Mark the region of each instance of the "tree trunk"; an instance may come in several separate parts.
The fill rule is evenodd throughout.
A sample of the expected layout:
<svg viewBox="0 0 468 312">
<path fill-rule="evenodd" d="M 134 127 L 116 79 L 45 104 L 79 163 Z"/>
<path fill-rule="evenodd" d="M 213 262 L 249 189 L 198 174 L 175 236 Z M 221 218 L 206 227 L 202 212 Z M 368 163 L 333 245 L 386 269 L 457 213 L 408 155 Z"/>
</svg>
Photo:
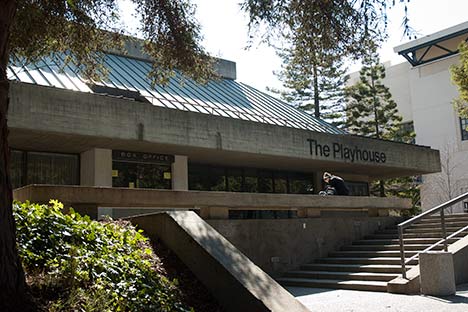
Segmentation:
<svg viewBox="0 0 468 312">
<path fill-rule="evenodd" d="M 382 197 L 386 197 L 385 192 L 384 182 L 385 183 L 383 180 L 379 180 L 379 196 Z"/>
<path fill-rule="evenodd" d="M 316 118 L 320 118 L 320 107 L 319 92 L 318 79 L 317 74 L 318 76 L 317 65 L 315 64 L 313 64 L 313 82 L 314 102 L 314 115 Z"/>
<path fill-rule="evenodd" d="M 9 159 L 10 153 L 7 139 L 8 135 L 7 119 L 7 115 L 9 100 L 9 84 L 6 73 L 6 70 L 9 57 L 9 39 L 10 27 L 13 21 L 17 5 L 15 0 L 1 0 L 0 21 L 0 311 L 33 311 L 34 309 L 26 290 L 25 275 L 18 255 L 16 243 L 15 223 L 12 211 L 12 191 L 9 168 Z"/>
</svg>

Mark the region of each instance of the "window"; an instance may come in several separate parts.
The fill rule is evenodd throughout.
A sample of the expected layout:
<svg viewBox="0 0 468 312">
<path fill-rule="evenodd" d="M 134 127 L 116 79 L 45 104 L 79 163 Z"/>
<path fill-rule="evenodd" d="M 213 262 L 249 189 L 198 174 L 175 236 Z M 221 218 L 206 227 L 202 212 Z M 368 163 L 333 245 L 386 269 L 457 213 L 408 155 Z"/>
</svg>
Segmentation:
<svg viewBox="0 0 468 312">
<path fill-rule="evenodd" d="M 10 172 L 11 174 L 11 180 L 13 189 L 26 185 L 25 168 L 24 170 L 25 164 L 25 153 L 21 151 L 13 150 L 11 152 L 11 156 L 10 160 L 11 168 Z"/>
<path fill-rule="evenodd" d="M 198 164 L 189 164 L 189 190 L 219 191 L 241 192 L 258 193 L 279 193 L 308 194 L 312 193 L 313 187 L 313 174 L 300 173 L 284 171 L 280 171 L 252 168 L 220 167 Z"/>
<path fill-rule="evenodd" d="M 359 182 L 345 181 L 345 183 L 349 191 L 349 195 L 352 196 L 369 196 L 369 187 L 368 183 L 364 182 Z"/>
<path fill-rule="evenodd" d="M 461 135 L 461 139 L 464 140 L 468 140 L 468 119 L 462 118 L 460 118 Z"/>
<path fill-rule="evenodd" d="M 155 164 L 147 163 L 129 162 L 113 161 L 112 167 L 113 171 L 112 186 L 115 187 L 143 188 L 162 189 L 171 189 L 171 165 L 165 164 Z"/>
<path fill-rule="evenodd" d="M 74 154 L 47 153 L 43 152 L 31 152 L 12 150 L 11 155 L 11 169 L 12 185 L 14 189 L 29 184 L 44 184 L 67 185 L 79 185 L 79 156 Z"/>
</svg>

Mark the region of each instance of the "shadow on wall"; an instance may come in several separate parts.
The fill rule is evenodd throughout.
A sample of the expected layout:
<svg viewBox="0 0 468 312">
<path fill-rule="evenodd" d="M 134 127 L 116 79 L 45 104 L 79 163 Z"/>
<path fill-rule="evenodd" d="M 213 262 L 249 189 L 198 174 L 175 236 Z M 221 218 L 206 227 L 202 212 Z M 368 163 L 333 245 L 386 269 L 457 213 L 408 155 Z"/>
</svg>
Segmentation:
<svg viewBox="0 0 468 312">
<path fill-rule="evenodd" d="M 305 307 L 268 275 L 264 272 L 208 224 L 192 212 L 169 212 L 132 217 L 130 220 L 144 230 L 150 237 L 157 236 L 168 246 L 207 287 L 227 311 L 308 311 Z"/>
</svg>

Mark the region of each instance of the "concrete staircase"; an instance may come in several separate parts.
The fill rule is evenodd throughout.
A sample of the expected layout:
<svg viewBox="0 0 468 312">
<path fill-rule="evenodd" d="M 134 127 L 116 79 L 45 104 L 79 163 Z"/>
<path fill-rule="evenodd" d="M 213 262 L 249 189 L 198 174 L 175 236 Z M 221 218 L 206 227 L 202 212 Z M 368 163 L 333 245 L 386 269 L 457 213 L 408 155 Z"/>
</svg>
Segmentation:
<svg viewBox="0 0 468 312">
<path fill-rule="evenodd" d="M 387 283 L 401 274 L 398 232 L 396 226 L 365 237 L 364 239 L 353 242 L 352 245 L 345 246 L 339 251 L 331 252 L 327 258 L 316 259 L 314 263 L 302 265 L 299 270 L 286 272 L 283 277 L 276 280 L 284 286 L 319 288 L 331 288 L 387 292 Z M 404 236 L 406 256 L 408 258 L 414 255 L 440 240 L 442 233 L 440 226 L 440 218 L 431 216 L 424 219 L 405 230 Z M 468 224 L 468 214 L 456 214 L 446 216 L 446 222 L 447 236 Z M 412 260 L 405 269 L 409 270 L 418 264 L 418 260 Z M 449 245 L 468 234 L 465 232 L 450 240 Z M 441 250 L 444 246 L 438 246 L 434 250 Z"/>
</svg>

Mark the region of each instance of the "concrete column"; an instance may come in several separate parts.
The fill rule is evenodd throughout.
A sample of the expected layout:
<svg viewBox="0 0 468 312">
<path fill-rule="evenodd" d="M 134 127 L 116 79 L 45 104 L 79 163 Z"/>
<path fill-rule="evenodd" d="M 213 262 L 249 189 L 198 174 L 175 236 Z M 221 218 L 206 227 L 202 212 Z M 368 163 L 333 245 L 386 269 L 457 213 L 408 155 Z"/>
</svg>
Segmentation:
<svg viewBox="0 0 468 312">
<path fill-rule="evenodd" d="M 314 194 L 318 194 L 321 190 L 322 192 L 322 181 L 323 171 L 319 171 L 315 172 L 313 184 L 314 184 L 314 188 L 313 192 Z"/>
<path fill-rule="evenodd" d="M 81 165 L 80 167 L 81 185 L 88 186 L 105 186 L 112 187 L 112 150 L 106 149 L 95 148 L 81 153 Z"/>
<path fill-rule="evenodd" d="M 430 251 L 428 252 L 420 253 L 419 256 L 420 276 L 421 292 L 422 294 L 438 296 L 447 296 L 456 294 L 456 289 L 454 271 L 453 256 L 451 252 L 437 251 Z"/>
<path fill-rule="evenodd" d="M 188 190 L 188 157 L 186 156 L 179 155 L 175 155 L 173 164 L 172 165 L 172 189 L 175 190 Z"/>
</svg>

